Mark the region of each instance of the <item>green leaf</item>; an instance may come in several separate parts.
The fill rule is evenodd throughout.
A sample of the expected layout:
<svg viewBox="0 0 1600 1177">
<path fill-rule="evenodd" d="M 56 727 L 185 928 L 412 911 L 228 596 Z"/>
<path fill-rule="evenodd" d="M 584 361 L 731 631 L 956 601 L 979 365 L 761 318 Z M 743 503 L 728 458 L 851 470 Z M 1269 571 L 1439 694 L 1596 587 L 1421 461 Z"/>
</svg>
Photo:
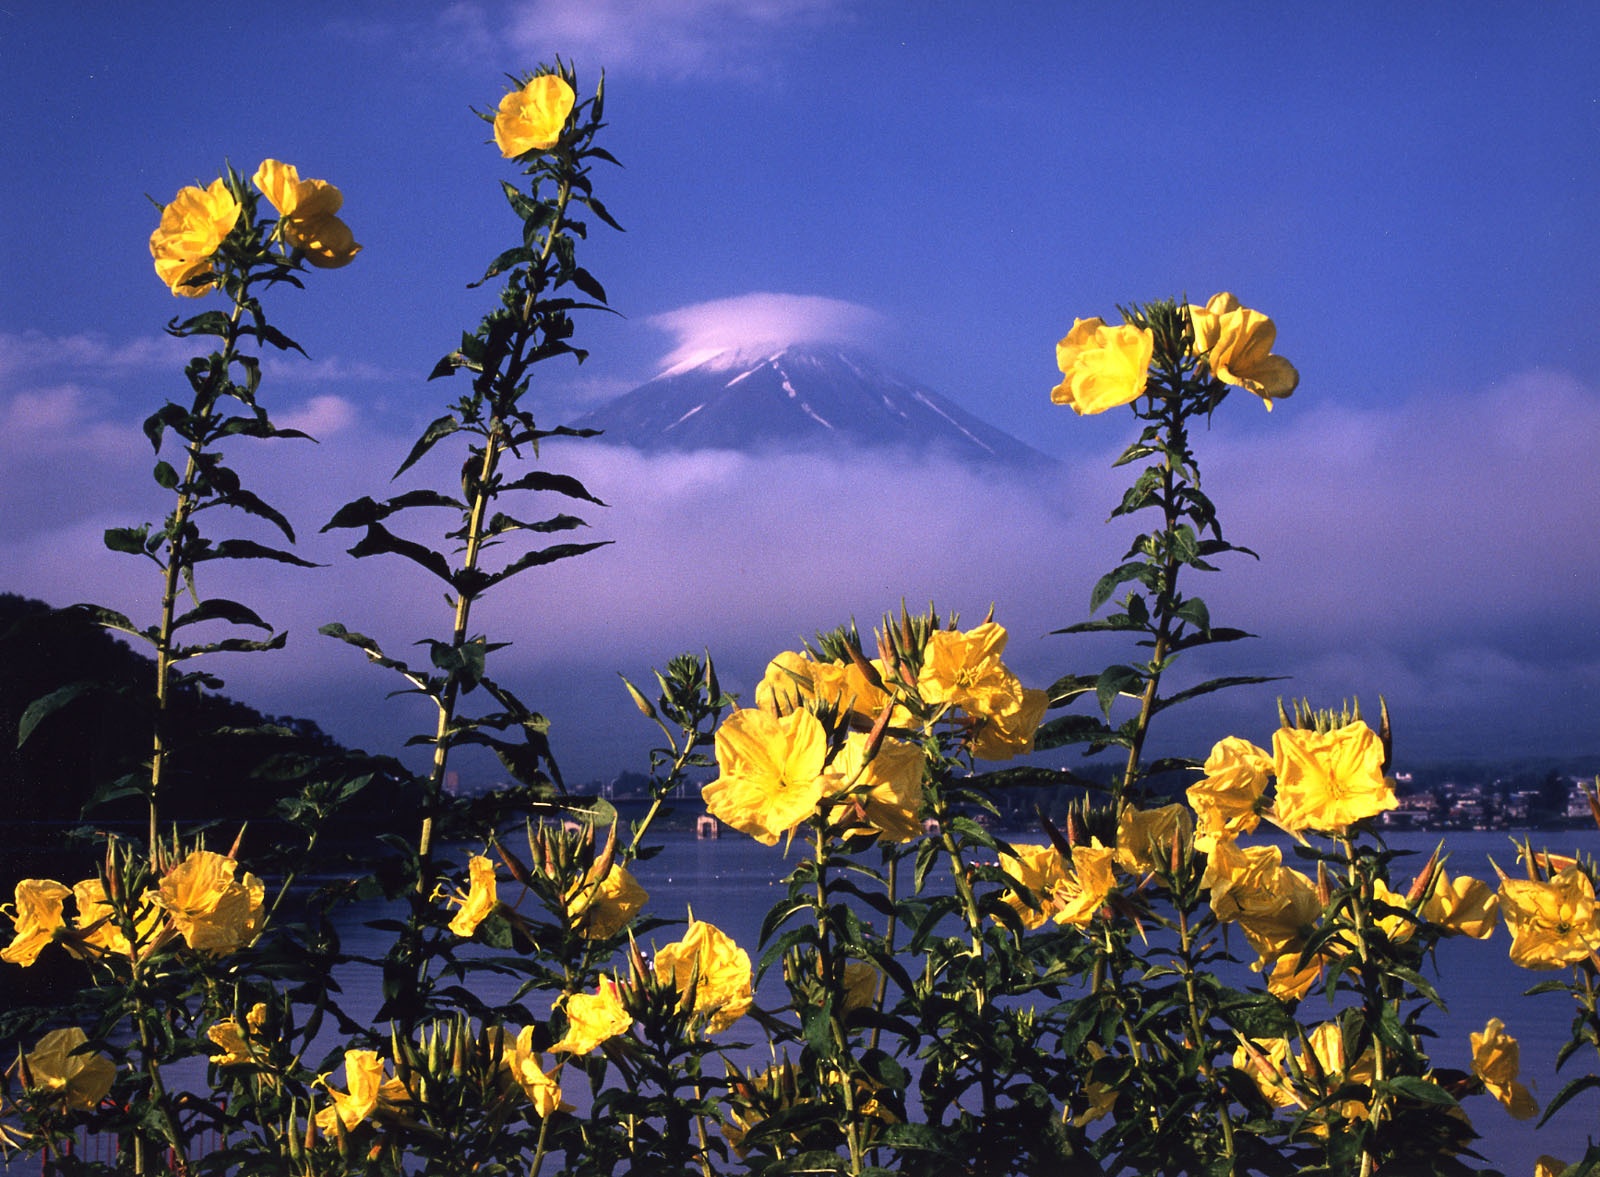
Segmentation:
<svg viewBox="0 0 1600 1177">
<path fill-rule="evenodd" d="M 445 557 L 421 544 L 395 536 L 380 524 L 368 523 L 365 537 L 348 550 L 349 554 L 359 558 L 377 554 L 390 553 L 401 555 L 424 568 L 446 582 L 454 584 L 453 573 Z"/>
<path fill-rule="evenodd" d="M 318 565 L 287 552 L 260 544 L 253 541 L 240 539 L 227 539 L 204 551 L 191 553 L 191 561 L 196 563 L 207 560 L 220 559 L 265 559 L 307 568 L 314 568 Z"/>
<path fill-rule="evenodd" d="M 575 267 L 571 275 L 571 282 L 585 294 L 603 304 L 607 302 L 607 298 L 603 286 L 582 267 Z"/>
<path fill-rule="evenodd" d="M 1112 732 L 1106 724 L 1093 716 L 1073 714 L 1059 717 L 1040 726 L 1035 735 L 1035 749 L 1042 751 L 1110 736 Z"/>
<path fill-rule="evenodd" d="M 531 567 L 544 565 L 583 554 L 603 546 L 607 546 L 611 541 L 600 541 L 583 544 L 560 544 L 527 553 L 487 578 L 484 584 L 485 589 Z"/>
<path fill-rule="evenodd" d="M 1572 1080 L 1566 1083 L 1547 1105 L 1536 1127 L 1543 1127 L 1552 1115 L 1575 1096 L 1586 1090 L 1600 1087 L 1600 1076 L 1590 1074 Z"/>
<path fill-rule="evenodd" d="M 1113 702 L 1121 695 L 1136 696 L 1143 691 L 1146 677 L 1133 667 L 1122 665 L 1112 665 L 1101 672 L 1096 685 L 1097 700 L 1102 711 L 1108 720 Z"/>
<path fill-rule="evenodd" d="M 253 626 L 271 632 L 272 626 L 265 622 L 252 610 L 240 603 L 221 598 L 213 598 L 205 601 L 174 620 L 171 626 L 173 632 L 188 625 L 211 620 L 223 620 L 233 624 Z"/>
<path fill-rule="evenodd" d="M 396 472 L 396 478 L 427 453 L 437 441 L 460 429 L 461 425 L 453 415 L 447 415 L 436 419 L 430 423 Z"/>
<path fill-rule="evenodd" d="M 148 536 L 148 524 L 133 528 L 110 528 L 104 532 L 104 544 L 110 550 L 139 555 L 146 554 L 145 542 Z"/>
<path fill-rule="evenodd" d="M 166 461 L 158 461 L 153 470 L 153 477 L 156 483 L 164 489 L 171 490 L 178 485 L 178 475 L 174 468 Z"/>
<path fill-rule="evenodd" d="M 1375 1084 L 1375 1090 L 1381 1091 L 1387 1089 L 1422 1103 L 1444 1107 L 1457 1107 L 1457 1101 L 1438 1085 L 1420 1077 L 1403 1075 Z"/>
<path fill-rule="evenodd" d="M 570 476 L 540 471 L 535 471 L 501 487 L 502 491 L 524 490 L 549 491 L 603 506 L 608 505 L 589 492 L 579 480 Z"/>
<path fill-rule="evenodd" d="M 525 522 L 503 513 L 497 513 L 490 520 L 485 530 L 485 536 L 492 536 L 518 530 L 526 530 L 545 533 L 574 529 L 587 526 L 584 520 L 570 515 L 562 514 L 547 520 L 532 522 Z"/>
<path fill-rule="evenodd" d="M 1178 703 L 1223 689 L 1235 686 L 1255 684 L 1282 680 L 1289 676 L 1224 676 L 1206 681 L 1170 696 L 1156 700 L 1152 709 L 1152 715 Z"/>
<path fill-rule="evenodd" d="M 459 500 L 432 490 L 421 489 L 408 492 L 380 503 L 365 496 L 340 508 L 329 522 L 321 528 L 322 532 L 337 528 L 349 528 L 365 526 L 402 510 L 414 507 L 450 507 L 460 511 L 466 508 Z"/>
<path fill-rule="evenodd" d="M 1110 598 L 1121 584 L 1131 580 L 1140 580 L 1150 587 L 1146 578 L 1153 570 L 1145 561 L 1126 563 L 1101 577 L 1092 590 L 1089 611 L 1094 613 Z"/>
<path fill-rule="evenodd" d="M 271 522 L 292 543 L 296 541 L 292 527 L 285 516 L 250 491 L 240 488 L 235 488 L 219 498 L 218 502 Z"/>
<path fill-rule="evenodd" d="M 33 701 L 24 711 L 19 721 L 16 746 L 20 748 L 24 744 L 38 724 L 58 710 L 85 694 L 102 692 L 107 688 L 98 681 L 88 680 L 74 683 L 61 687 Z"/>
</svg>

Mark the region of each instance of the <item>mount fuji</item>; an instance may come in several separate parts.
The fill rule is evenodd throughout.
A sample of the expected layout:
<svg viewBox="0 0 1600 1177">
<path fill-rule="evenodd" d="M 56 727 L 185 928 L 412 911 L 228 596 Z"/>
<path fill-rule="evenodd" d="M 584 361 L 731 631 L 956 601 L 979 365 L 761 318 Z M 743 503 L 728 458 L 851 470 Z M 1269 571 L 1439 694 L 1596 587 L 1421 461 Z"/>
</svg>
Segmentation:
<svg viewBox="0 0 1600 1177">
<path fill-rule="evenodd" d="M 1055 460 L 982 420 L 930 389 L 884 370 L 859 354 L 817 345 L 795 345 L 768 349 L 732 348 L 701 354 L 673 366 L 637 388 L 571 422 L 574 427 L 602 429 L 605 440 L 647 451 L 717 449 L 757 452 L 874 448 L 1017 466 L 1053 465 Z"/>
</svg>

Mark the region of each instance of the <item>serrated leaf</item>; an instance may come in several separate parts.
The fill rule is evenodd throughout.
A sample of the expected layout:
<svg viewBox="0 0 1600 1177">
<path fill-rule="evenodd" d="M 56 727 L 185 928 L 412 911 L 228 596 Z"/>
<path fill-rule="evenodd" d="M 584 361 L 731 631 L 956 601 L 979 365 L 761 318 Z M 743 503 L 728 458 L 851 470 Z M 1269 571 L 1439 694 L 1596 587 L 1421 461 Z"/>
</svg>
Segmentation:
<svg viewBox="0 0 1600 1177">
<path fill-rule="evenodd" d="M 396 536 L 377 522 L 368 523 L 366 534 L 356 545 L 348 549 L 349 554 L 360 558 L 377 554 L 391 553 L 401 555 L 422 567 L 448 583 L 453 583 L 453 573 L 445 557 L 421 544 Z"/>
<path fill-rule="evenodd" d="M 396 472 L 395 477 L 403 473 L 428 452 L 438 440 L 459 430 L 461 426 L 454 416 L 448 415 L 433 420 L 424 431 Z"/>
</svg>

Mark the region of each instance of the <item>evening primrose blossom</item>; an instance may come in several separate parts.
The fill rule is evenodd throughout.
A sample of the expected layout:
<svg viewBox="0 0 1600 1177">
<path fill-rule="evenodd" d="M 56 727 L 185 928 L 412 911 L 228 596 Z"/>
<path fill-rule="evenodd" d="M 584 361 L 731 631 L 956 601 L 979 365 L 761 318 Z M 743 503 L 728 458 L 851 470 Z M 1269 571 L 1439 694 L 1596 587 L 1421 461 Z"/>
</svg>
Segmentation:
<svg viewBox="0 0 1600 1177">
<path fill-rule="evenodd" d="M 803 708 L 782 717 L 758 708 L 736 709 L 720 726 L 715 735 L 716 758 L 721 775 L 703 787 L 703 795 L 709 814 L 770 846 L 813 815 L 825 791 L 823 773 L 827 760 L 827 737 L 819 719 Z"/>
<path fill-rule="evenodd" d="M 1380 738 L 1360 720 L 1325 732 L 1298 728 L 1282 727 L 1273 737 L 1274 772 L 1277 779 L 1273 817 L 1280 826 L 1291 831 L 1311 829 L 1327 833 L 1341 833 L 1353 823 L 1396 807 L 1397 801 L 1391 784 L 1383 776 L 1384 751 Z"/>
<path fill-rule="evenodd" d="M 1218 380 L 1245 388 L 1263 399 L 1266 408 L 1270 411 L 1274 400 L 1290 397 L 1298 385 L 1299 373 L 1287 359 L 1271 354 L 1276 336 L 1276 327 L 1271 319 L 1257 311 L 1242 307 L 1234 295 L 1224 292 L 1213 296 L 1204 307 L 1188 306 L 1194 329 L 1194 348 Z"/>
<path fill-rule="evenodd" d="M 474 856 L 469 859 L 469 885 L 467 891 L 444 895 L 447 902 L 460 908 L 449 923 L 449 930 L 461 937 L 471 937 L 479 924 L 493 912 L 498 905 L 497 886 L 493 862 L 485 856 Z"/>
<path fill-rule="evenodd" d="M 316 179 L 300 180 L 297 167 L 267 158 L 258 169 L 252 180 L 279 213 L 279 232 L 287 243 L 303 252 L 308 262 L 320 268 L 338 268 L 350 263 L 362 247 L 354 242 L 352 231 L 337 215 L 343 200 L 340 190 L 329 182 Z"/>
<path fill-rule="evenodd" d="M 544 74 L 532 79 L 520 89 L 507 93 L 500 102 L 493 124 L 495 141 L 504 158 L 514 158 L 530 152 L 545 152 L 556 145 L 575 102 L 575 94 L 567 82 L 555 74 Z"/>
<path fill-rule="evenodd" d="M 1093 415 L 1134 401 L 1144 392 L 1154 348 L 1154 333 L 1133 323 L 1110 327 L 1100 317 L 1086 319 L 1075 319 L 1070 332 L 1056 344 L 1057 365 L 1063 376 L 1062 381 L 1051 393 L 1053 403 L 1069 405 L 1078 415 Z"/>
<path fill-rule="evenodd" d="M 219 178 L 205 189 L 194 186 L 183 187 L 163 209 L 158 227 L 151 234 L 149 245 L 157 274 L 175 296 L 200 297 L 215 287 L 215 278 L 211 271 L 211 259 L 238 222 L 242 207 L 224 179 Z"/>
<path fill-rule="evenodd" d="M 1538 1106 L 1528 1089 L 1516 1080 L 1519 1070 L 1519 1046 L 1516 1039 L 1504 1033 L 1504 1023 L 1498 1018 L 1491 1018 L 1481 1033 L 1475 1032 L 1470 1035 L 1473 1073 L 1482 1081 L 1487 1092 L 1504 1105 L 1514 1118 L 1525 1121 L 1538 1113 Z"/>
</svg>

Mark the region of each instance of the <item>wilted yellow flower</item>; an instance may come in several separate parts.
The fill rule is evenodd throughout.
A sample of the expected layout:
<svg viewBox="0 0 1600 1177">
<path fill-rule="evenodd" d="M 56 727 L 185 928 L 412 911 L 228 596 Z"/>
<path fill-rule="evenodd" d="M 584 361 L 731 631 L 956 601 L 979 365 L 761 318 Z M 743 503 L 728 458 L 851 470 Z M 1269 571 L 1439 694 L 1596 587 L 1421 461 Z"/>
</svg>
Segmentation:
<svg viewBox="0 0 1600 1177">
<path fill-rule="evenodd" d="M 1375 1059 L 1370 1047 L 1353 1063 L 1347 1063 L 1342 1029 L 1334 1022 L 1324 1022 L 1314 1028 L 1307 1037 L 1307 1048 L 1300 1051 L 1301 1072 L 1313 1077 L 1325 1076 L 1325 1091 L 1332 1091 L 1345 1084 L 1370 1085 L 1375 1077 Z M 1363 1101 L 1350 1099 L 1335 1106 L 1346 1119 L 1366 1119 L 1370 1111 Z"/>
<path fill-rule="evenodd" d="M 1519 966 L 1538 970 L 1554 969 L 1583 959 L 1600 947 L 1600 930 L 1596 926 L 1596 905 L 1592 882 L 1577 865 L 1566 867 L 1547 882 L 1507 878 L 1502 872 L 1499 893 L 1502 913 L 1514 936 L 1509 958 Z"/>
<path fill-rule="evenodd" d="M 567 1033 L 549 1049 L 554 1053 L 566 1052 L 577 1054 L 588 1053 L 605 1041 L 627 1031 L 633 1020 L 624 1007 L 615 980 L 602 976 L 596 993 L 575 993 L 558 1000 L 552 1010 L 564 1008 L 568 1022 Z"/>
<path fill-rule="evenodd" d="M 25 1062 L 34 1089 L 47 1091 L 52 1098 L 59 1099 L 69 1108 L 92 1110 L 107 1096 L 115 1077 L 115 1066 L 110 1059 L 98 1053 L 78 1052 L 87 1042 L 87 1035 L 80 1027 L 68 1027 L 46 1033 L 26 1057 Z"/>
<path fill-rule="evenodd" d="M 497 1038 L 501 1048 L 500 1067 L 502 1082 L 508 1087 L 514 1083 L 529 1101 L 536 1115 L 543 1118 L 558 1112 L 570 1112 L 574 1106 L 563 1100 L 560 1082 L 562 1063 L 558 1062 L 547 1071 L 544 1066 L 542 1054 L 532 1047 L 534 1027 L 528 1025 L 520 1031 L 513 1041 L 503 1029 L 493 1028 L 490 1033 Z"/>
<path fill-rule="evenodd" d="M 1485 939 L 1491 935 L 1498 923 L 1499 896 L 1483 881 L 1463 875 L 1452 878 L 1441 868 L 1433 893 L 1424 904 L 1420 914 L 1429 922 L 1446 928 L 1450 933 Z"/>
<path fill-rule="evenodd" d="M 1264 1099 L 1278 1107 L 1287 1107 L 1300 1101 L 1289 1073 L 1290 1044 L 1286 1038 L 1252 1039 L 1249 1046 L 1242 1045 L 1235 1049 L 1231 1065 L 1251 1076 Z"/>
<path fill-rule="evenodd" d="M 449 930 L 460 937 L 471 937 L 477 926 L 498 907 L 497 884 L 493 862 L 485 856 L 472 856 L 469 860 L 469 886 L 467 892 L 445 896 L 447 903 L 461 907 L 449 923 Z"/>
<path fill-rule="evenodd" d="M 1273 963 L 1280 957 L 1299 948 L 1304 931 L 1313 924 L 1323 908 L 1311 880 L 1297 871 L 1283 866 L 1280 847 L 1268 846 L 1242 848 L 1232 841 L 1219 842 L 1210 856 L 1201 884 L 1210 889 L 1213 914 L 1219 922 L 1237 922 L 1265 966 Z"/>
<path fill-rule="evenodd" d="M 1193 833 L 1193 818 L 1182 804 L 1171 804 L 1151 810 L 1141 810 L 1128 804 L 1119 812 L 1116 838 L 1116 862 L 1123 870 L 1134 874 L 1152 872 L 1161 868 L 1170 868 L 1174 844 L 1181 848 L 1190 844 Z"/>
<path fill-rule="evenodd" d="M 870 962 L 859 960 L 847 960 L 843 968 L 843 1007 L 846 1011 L 867 1007 L 875 1001 L 882 974 Z"/>
<path fill-rule="evenodd" d="M 51 942 L 56 931 L 64 926 L 63 906 L 65 898 L 73 892 L 59 882 L 46 879 L 22 879 L 15 887 L 15 903 L 5 908 L 15 927 L 15 936 L 10 944 L 0 951 L 0 958 L 25 967 L 33 964 L 42 948 Z"/>
<path fill-rule="evenodd" d="M 242 879 L 236 879 L 237 863 L 232 859 L 209 851 L 195 850 L 162 878 L 155 901 L 167 912 L 175 928 L 192 949 L 217 954 L 229 953 L 251 942 L 260 930 L 263 914 L 264 886 L 253 874 L 245 873 Z"/>
<path fill-rule="evenodd" d="M 1538 1156 L 1533 1177 L 1560 1177 L 1569 1167 L 1567 1163 L 1547 1154 Z"/>
<path fill-rule="evenodd" d="M 1297 968 L 1299 953 L 1289 952 L 1277 957 L 1268 974 L 1267 988 L 1269 993 L 1283 1001 L 1300 1000 L 1322 976 L 1326 967 L 1326 958 L 1320 954 L 1312 957 L 1303 968 Z"/>
<path fill-rule="evenodd" d="M 351 1131 L 369 1116 L 395 1112 L 401 1105 L 412 1100 L 409 1091 L 398 1078 L 385 1078 L 386 1066 L 373 1050 L 347 1050 L 344 1058 L 347 1092 L 340 1092 L 321 1080 L 333 1102 L 331 1106 L 316 1113 L 315 1122 L 324 1135 L 334 1133 L 336 1121 L 341 1122 L 345 1131 Z"/>
<path fill-rule="evenodd" d="M 1529 1119 L 1538 1113 L 1538 1106 L 1528 1089 L 1516 1080 L 1520 1069 L 1519 1046 L 1516 1039 L 1504 1033 L 1504 1023 L 1498 1018 L 1490 1018 L 1483 1032 L 1470 1034 L 1473 1073 L 1482 1081 L 1487 1092 L 1503 1104 L 1515 1119 Z"/>
<path fill-rule="evenodd" d="M 804 709 L 780 717 L 762 709 L 738 709 L 728 716 L 716 732 L 715 744 L 720 776 L 702 789 L 707 809 L 714 816 L 769 846 L 813 815 L 824 792 L 823 772 L 827 754 L 826 733 L 817 717 Z"/>
<path fill-rule="evenodd" d="M 1005 711 L 982 716 L 972 746 L 972 755 L 979 760 L 1004 761 L 1033 752 L 1035 736 L 1049 704 L 1049 691 L 1023 687 L 1017 706 Z"/>
<path fill-rule="evenodd" d="M 74 926 L 85 933 L 82 943 L 90 949 L 103 954 L 114 954 L 132 958 L 134 953 L 106 896 L 103 880 L 92 878 L 75 883 L 73 890 L 78 914 Z M 164 913 L 155 901 L 155 892 L 146 891 L 139 901 L 134 913 L 136 935 L 138 942 L 138 956 L 142 957 L 155 948 Z"/>
<path fill-rule="evenodd" d="M 221 1053 L 212 1055 L 212 1061 L 219 1066 L 243 1065 L 253 1062 L 253 1054 L 245 1035 L 235 1019 L 229 1018 L 214 1023 L 206 1032 L 211 1042 L 220 1048 Z"/>
<path fill-rule="evenodd" d="M 581 883 L 574 886 L 567 898 L 568 916 L 587 939 L 601 939 L 618 933 L 648 901 L 648 895 L 629 872 L 620 864 L 613 862 L 603 879 L 595 880 L 600 863 L 592 866 Z"/>
<path fill-rule="evenodd" d="M 923 652 L 923 662 L 916 686 L 923 702 L 934 706 L 948 705 L 960 708 L 974 718 L 1002 714 L 1018 709 L 1022 703 L 1022 686 L 1000 660 L 1008 639 L 1006 629 L 990 620 L 969 631 L 938 630 L 930 634 Z"/>
<path fill-rule="evenodd" d="M 177 296 L 199 297 L 215 287 L 215 281 L 198 281 L 209 276 L 211 259 L 238 221 L 242 208 L 223 179 L 218 177 L 207 189 L 185 186 L 163 209 L 159 226 L 150 237 L 150 249 L 158 275 Z"/>
<path fill-rule="evenodd" d="M 1057 363 L 1064 380 L 1052 390 L 1052 402 L 1069 405 L 1078 415 L 1090 415 L 1133 402 L 1144 392 L 1153 351 L 1154 336 L 1150 330 L 1129 323 L 1113 327 L 1097 317 L 1075 320 L 1072 329 L 1056 346 Z"/>
<path fill-rule="evenodd" d="M 800 652 L 784 651 L 770 661 L 755 691 L 757 706 L 774 711 L 789 710 L 803 702 L 813 701 L 836 706 L 868 721 L 875 720 L 889 699 L 886 690 L 874 685 L 854 662 L 819 662 Z M 897 706 L 891 723 L 902 723 L 907 717 L 906 709 Z M 871 663 L 881 678 L 887 673 L 881 660 L 873 659 Z"/>
<path fill-rule="evenodd" d="M 1259 312 L 1242 307 L 1232 294 L 1224 292 L 1213 296 L 1204 307 L 1189 306 L 1195 330 L 1195 348 L 1215 376 L 1223 382 L 1243 387 L 1261 397 L 1270 411 L 1273 399 L 1289 398 L 1297 386 L 1299 374 L 1289 361 L 1271 353 L 1277 331 L 1272 320 Z"/>
<path fill-rule="evenodd" d="M 1071 865 L 1067 864 L 1053 845 L 1018 844 L 1012 847 L 1014 855 L 1001 855 L 1000 869 L 1025 886 L 1039 905 L 1038 909 L 1029 906 L 1018 891 L 1009 891 L 1001 898 L 1017 912 L 1025 928 L 1038 928 L 1049 918 L 1058 924 L 1082 927 L 1090 923 L 1115 885 L 1113 866 L 1115 850 L 1101 845 L 1097 839 L 1088 846 L 1075 846 Z"/>
<path fill-rule="evenodd" d="M 1272 771 L 1272 755 L 1240 737 L 1228 737 L 1214 745 L 1203 767 L 1205 777 L 1187 789 L 1187 798 L 1197 817 L 1194 840 L 1195 848 L 1208 853 L 1217 841 L 1255 830 L 1260 822 L 1261 801 Z"/>
<path fill-rule="evenodd" d="M 350 263 L 362 247 L 354 242 L 351 230 L 336 214 L 343 204 L 340 189 L 325 181 L 313 179 L 300 180 L 296 166 L 269 159 L 261 164 L 252 180 L 279 213 L 280 233 L 289 244 L 303 251 L 308 262 L 320 268 L 338 268 Z"/>
<path fill-rule="evenodd" d="M 1116 1087 L 1106 1082 L 1091 1080 L 1086 1084 L 1084 1092 L 1089 1106 L 1070 1120 L 1074 1126 L 1081 1128 L 1109 1114 L 1113 1109 L 1119 1093 Z M 1092 1064 L 1107 1056 L 1104 1049 L 1092 1040 L 1084 1044 Z"/>
<path fill-rule="evenodd" d="M 672 981 L 685 1001 L 694 987 L 693 1014 L 705 1020 L 705 1032 L 714 1034 L 726 1029 L 746 1013 L 752 1002 L 752 973 L 748 954 L 717 928 L 703 921 L 693 920 L 682 939 L 657 951 L 654 958 L 654 971 L 660 982 Z"/>
<path fill-rule="evenodd" d="M 1384 752 L 1378 736 L 1362 721 L 1321 733 L 1310 729 L 1282 728 L 1273 735 L 1274 769 L 1277 779 L 1274 812 L 1276 820 L 1286 829 L 1340 832 L 1354 822 L 1396 807 L 1397 802 L 1392 787 L 1382 774 Z"/>
<path fill-rule="evenodd" d="M 575 93 L 560 76 L 545 74 L 532 79 L 520 90 L 510 92 L 501 99 L 494 122 L 494 136 L 504 158 L 513 158 L 532 151 L 546 151 L 555 146 L 575 102 Z"/>
<path fill-rule="evenodd" d="M 923 801 L 922 781 L 925 760 L 919 746 L 887 738 L 883 740 L 876 755 L 863 769 L 862 764 L 868 741 L 866 734 L 852 732 L 829 766 L 824 778 L 826 792 L 831 796 L 849 783 L 864 814 L 866 826 L 882 839 L 895 842 L 909 841 L 923 831 L 917 816 Z"/>
</svg>

